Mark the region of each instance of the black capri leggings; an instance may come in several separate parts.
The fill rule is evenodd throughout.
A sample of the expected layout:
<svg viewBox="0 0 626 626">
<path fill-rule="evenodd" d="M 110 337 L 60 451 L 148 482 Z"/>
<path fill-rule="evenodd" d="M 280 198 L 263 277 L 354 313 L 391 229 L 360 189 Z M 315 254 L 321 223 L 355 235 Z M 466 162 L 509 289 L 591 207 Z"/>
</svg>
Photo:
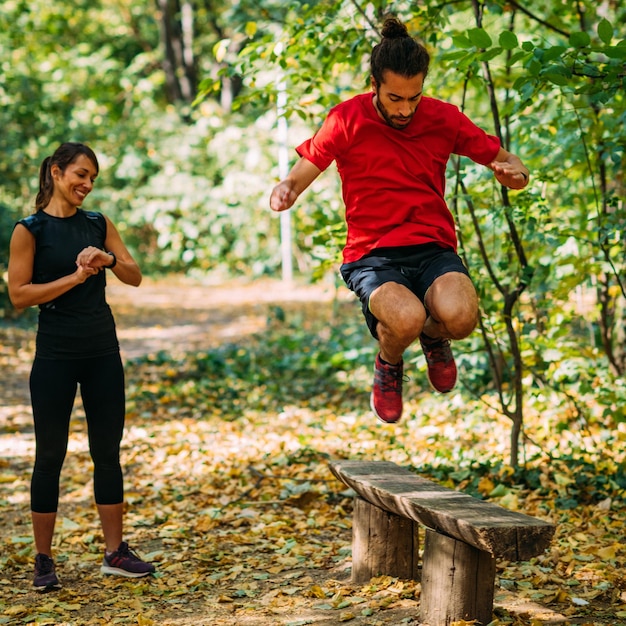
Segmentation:
<svg viewBox="0 0 626 626">
<path fill-rule="evenodd" d="M 60 473 L 67 452 L 70 418 L 79 384 L 87 422 L 90 454 L 94 464 L 94 491 L 96 504 L 117 504 L 123 502 L 123 477 L 120 461 L 120 445 L 124 428 L 125 408 L 125 389 L 124 372 L 119 352 L 101 357 L 66 360 L 51 360 L 35 358 L 30 375 L 30 388 L 35 430 L 36 454 L 31 484 L 31 510 L 40 513 L 56 512 L 58 506 Z"/>
</svg>

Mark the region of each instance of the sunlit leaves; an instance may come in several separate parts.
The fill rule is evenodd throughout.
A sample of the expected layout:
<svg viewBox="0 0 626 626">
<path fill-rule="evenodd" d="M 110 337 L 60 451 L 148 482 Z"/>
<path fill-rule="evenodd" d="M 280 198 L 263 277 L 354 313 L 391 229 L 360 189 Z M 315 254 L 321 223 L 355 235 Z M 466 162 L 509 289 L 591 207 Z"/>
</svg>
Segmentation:
<svg viewBox="0 0 626 626">
<path fill-rule="evenodd" d="M 190 319 L 178 301 L 157 319 L 167 344 L 172 328 L 191 323 L 207 344 L 203 351 L 158 352 L 127 362 L 129 411 L 122 452 L 126 471 L 127 531 L 134 545 L 158 566 L 157 577 L 133 581 L 99 576 L 102 540 L 91 499 L 91 468 L 83 419 L 72 420 L 71 450 L 63 467 L 62 504 L 55 549 L 64 588 L 59 594 L 38 595 L 30 591 L 33 546 L 24 512 L 32 451 L 0 460 L 0 500 L 2 504 L 4 539 L 0 553 L 0 620 L 49 623 L 112 624 L 203 624 L 209 614 L 210 626 L 235 626 L 252 614 L 259 625 L 322 623 L 411 623 L 419 613 L 420 583 L 380 575 L 362 586 L 349 583 L 352 497 L 325 467 L 329 457 L 392 460 L 445 485 L 557 523 L 557 536 L 547 552 L 527 563 L 498 563 L 497 624 L 504 626 L 548 623 L 540 611 L 515 613 L 511 599 L 599 626 L 614 626 L 615 615 L 624 611 L 622 572 L 626 564 L 622 510 L 626 494 L 625 429 L 566 415 L 572 410 L 542 388 L 543 397 L 536 396 L 526 428 L 528 457 L 524 467 L 514 470 L 506 464 L 506 425 L 486 392 L 480 399 L 459 391 L 445 397 L 428 392 L 418 352 L 407 357 L 406 416 L 398 426 L 379 425 L 368 408 L 373 342 L 365 338 L 354 301 L 335 307 L 313 295 L 310 303 L 291 308 L 279 303 L 266 306 L 262 331 L 243 336 L 238 326 L 232 328 L 236 341 L 215 341 L 218 310 L 207 304 L 207 316 Z M 3 365 L 10 372 L 32 355 L 32 347 L 19 332 L 1 334 Z M 207 292 L 231 294 L 228 309 L 232 324 L 245 313 L 232 298 L 233 288 L 212 285 Z M 147 317 L 145 311 L 117 307 L 120 329 Z M 463 385 L 470 378 L 463 349 L 456 343 Z M 2 439 L 33 435 L 0 430 Z M 555 364 L 566 354 L 545 353 Z"/>
<path fill-rule="evenodd" d="M 251 38 L 255 36 L 258 30 L 258 25 L 256 22 L 248 21 L 245 25 L 245 32 L 248 37 Z"/>
</svg>

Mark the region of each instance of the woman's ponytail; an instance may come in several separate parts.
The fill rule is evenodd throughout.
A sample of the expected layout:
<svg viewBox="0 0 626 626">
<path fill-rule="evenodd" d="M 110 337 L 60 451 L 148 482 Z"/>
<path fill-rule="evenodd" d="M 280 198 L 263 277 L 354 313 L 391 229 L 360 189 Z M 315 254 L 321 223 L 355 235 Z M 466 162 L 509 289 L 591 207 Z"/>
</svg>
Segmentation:
<svg viewBox="0 0 626 626">
<path fill-rule="evenodd" d="M 35 204 L 35 209 L 38 211 L 46 207 L 49 203 L 54 190 L 54 185 L 51 173 L 51 167 L 52 157 L 49 156 L 45 158 L 41 165 L 39 175 L 39 190 L 36 197 Z"/>
</svg>

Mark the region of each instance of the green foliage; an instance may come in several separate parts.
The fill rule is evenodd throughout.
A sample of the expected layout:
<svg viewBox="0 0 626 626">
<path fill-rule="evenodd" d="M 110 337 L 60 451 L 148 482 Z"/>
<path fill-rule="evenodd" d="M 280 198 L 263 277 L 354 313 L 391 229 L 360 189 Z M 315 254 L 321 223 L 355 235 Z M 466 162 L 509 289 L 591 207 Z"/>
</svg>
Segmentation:
<svg viewBox="0 0 626 626">
<path fill-rule="evenodd" d="M 534 450 L 520 467 L 513 468 L 507 463 L 505 449 L 496 449 L 497 436 L 491 431 L 495 428 L 481 398 L 465 399 L 462 410 L 454 409 L 455 400 L 448 404 L 428 390 L 421 391 L 407 384 L 406 413 L 400 425 L 402 432 L 379 425 L 366 409 L 375 347 L 365 336 L 363 325 L 354 317 L 352 307 L 345 305 L 335 312 L 329 324 L 326 311 L 313 320 L 304 312 L 287 312 L 280 306 L 271 307 L 264 330 L 238 341 L 221 344 L 208 351 L 196 351 L 174 356 L 165 350 L 127 363 L 130 378 L 129 401 L 134 410 L 149 419 L 169 413 L 181 420 L 257 423 L 289 415 L 297 429 L 305 422 L 324 432 L 332 422 L 360 415 L 358 420 L 346 420 L 354 431 L 351 438 L 358 455 L 368 458 L 374 452 L 358 448 L 360 439 L 372 435 L 376 440 L 376 451 L 384 458 L 394 458 L 436 481 L 480 498 L 513 504 L 516 497 L 529 493 L 543 512 L 566 511 L 579 506 L 595 505 L 608 499 L 620 503 L 626 493 L 626 465 L 620 461 L 623 430 L 614 419 L 587 419 L 575 411 L 556 428 L 540 430 L 541 414 L 537 414 L 528 423 L 528 436 L 539 438 L 530 446 Z M 288 463 L 318 461 L 325 455 L 326 446 L 312 447 L 309 438 L 303 437 L 297 450 L 288 454 Z M 470 349 L 468 357 L 458 353 L 463 385 L 473 366 Z M 584 402 L 595 415 L 601 410 L 604 400 L 588 396 Z M 584 442 L 591 438 L 603 439 L 592 451 Z M 569 446 L 563 441 L 568 432 L 573 435 Z M 468 441 L 457 447 L 461 432 Z M 406 370 L 417 377 L 413 362 Z M 450 425 L 457 420 L 464 426 L 454 428 Z"/>
<path fill-rule="evenodd" d="M 373 346 L 360 349 L 353 347 L 363 343 L 363 326 L 355 322 L 346 326 L 332 326 L 324 334 L 309 328 L 299 316 L 286 323 L 283 309 L 276 308 L 266 332 L 248 342 L 224 344 L 208 352 L 200 352 L 174 360 L 166 351 L 134 361 L 138 369 L 149 369 L 155 365 L 159 366 L 159 380 L 140 380 L 134 392 L 141 396 L 143 404 L 175 405 L 179 414 L 220 414 L 229 419 L 237 419 L 245 413 L 271 411 L 278 406 L 305 405 L 314 410 L 323 410 L 329 406 L 329 382 L 332 389 L 333 403 L 340 407 L 349 407 L 363 390 L 348 374 L 356 368 L 369 365 L 373 357 Z"/>
<path fill-rule="evenodd" d="M 0 201 L 0 250 L 8 250 L 10 237 L 13 230 L 14 219 L 14 215 L 10 208 L 3 205 Z M 5 277 L 7 266 L 7 257 L 0 256 L 0 319 L 9 316 L 11 308 L 9 302 Z"/>
<path fill-rule="evenodd" d="M 448 197 L 458 219 L 463 253 L 481 294 L 483 339 L 471 341 L 474 366 L 467 389 L 497 394 L 503 411 L 516 419 L 541 389 L 549 388 L 586 419 L 604 419 L 584 409 L 591 393 L 604 400 L 606 412 L 622 418 L 626 322 L 624 168 L 626 137 L 624 8 L 618 4 L 599 7 L 589 0 L 524 7 L 500 2 L 453 4 L 339 0 L 209 3 L 194 7 L 191 51 L 199 82 L 196 103 L 172 101 L 159 14 L 150 2 L 74 3 L 11 0 L 0 7 L 0 108 L 1 139 L 0 198 L 8 222 L 32 210 L 39 162 L 63 139 L 85 140 L 95 146 L 104 166 L 89 206 L 109 213 L 147 272 L 188 271 L 222 277 L 233 273 L 254 276 L 277 273 L 281 264 L 278 220 L 268 211 L 267 198 L 278 176 L 275 126 L 278 85 L 286 89 L 290 160 L 296 159 L 293 147 L 315 130 L 330 106 L 367 88 L 369 55 L 385 13 L 396 13 L 428 46 L 434 59 L 427 83 L 428 94 L 455 102 L 482 126 L 501 136 L 504 146 L 521 156 L 531 172 L 531 185 L 522 193 L 502 194 L 484 169 L 464 161 L 451 163 Z M 330 171 L 318 180 L 294 209 L 294 251 L 298 271 L 316 278 L 335 271 L 345 232 L 338 178 Z M 6 268 L 6 241 L 1 242 L 0 266 Z M 0 309 L 9 310 L 0 282 Z"/>
</svg>

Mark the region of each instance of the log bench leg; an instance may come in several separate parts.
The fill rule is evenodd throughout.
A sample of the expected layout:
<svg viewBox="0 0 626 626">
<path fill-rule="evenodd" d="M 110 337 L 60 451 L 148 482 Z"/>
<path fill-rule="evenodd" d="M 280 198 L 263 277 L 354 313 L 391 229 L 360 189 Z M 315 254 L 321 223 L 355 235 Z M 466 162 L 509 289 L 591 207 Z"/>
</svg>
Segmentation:
<svg viewBox="0 0 626 626">
<path fill-rule="evenodd" d="M 450 626 L 453 622 L 463 620 L 477 620 L 478 624 L 485 625 L 492 621 L 495 581 L 495 559 L 492 555 L 427 528 L 424 545 L 420 605 L 422 626 Z"/>
<path fill-rule="evenodd" d="M 419 525 L 411 520 L 386 511 L 357 496 L 354 500 L 352 554 L 352 581 L 356 583 L 368 582 L 373 576 L 386 575 L 403 579 L 419 580 Z"/>
</svg>

